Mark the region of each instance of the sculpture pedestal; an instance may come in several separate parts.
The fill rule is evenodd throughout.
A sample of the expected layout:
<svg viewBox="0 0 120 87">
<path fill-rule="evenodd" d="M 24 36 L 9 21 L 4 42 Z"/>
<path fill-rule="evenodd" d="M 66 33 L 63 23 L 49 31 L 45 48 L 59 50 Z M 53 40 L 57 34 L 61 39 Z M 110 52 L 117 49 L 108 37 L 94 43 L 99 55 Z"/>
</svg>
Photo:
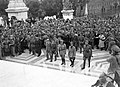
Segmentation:
<svg viewBox="0 0 120 87">
<path fill-rule="evenodd" d="M 26 7 L 25 3 L 21 0 L 10 0 L 9 4 L 8 5 L 8 9 L 6 9 L 7 14 L 8 12 L 8 16 L 10 19 L 13 15 L 14 16 L 19 20 L 23 19 L 24 20 L 28 18 L 28 16 L 27 11 L 30 9 Z"/>
<path fill-rule="evenodd" d="M 62 10 L 61 13 L 62 11 L 63 17 L 65 20 L 69 19 L 69 20 L 73 19 L 73 14 L 74 10 Z"/>
</svg>

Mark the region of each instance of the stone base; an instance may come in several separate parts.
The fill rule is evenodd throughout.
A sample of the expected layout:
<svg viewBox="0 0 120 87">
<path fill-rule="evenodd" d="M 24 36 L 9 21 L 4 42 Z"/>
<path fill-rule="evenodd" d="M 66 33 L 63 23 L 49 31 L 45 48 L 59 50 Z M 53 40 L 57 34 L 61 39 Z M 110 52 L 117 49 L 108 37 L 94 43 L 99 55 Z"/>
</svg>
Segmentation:
<svg viewBox="0 0 120 87">
<path fill-rule="evenodd" d="M 10 19 L 13 15 L 14 16 L 19 20 L 23 19 L 24 20 L 28 18 L 28 15 L 27 11 L 30 10 L 26 7 L 27 8 L 16 8 L 10 9 L 12 8 L 8 9 L 10 8 L 6 9 L 7 14 L 8 12 L 8 16 Z"/>
<path fill-rule="evenodd" d="M 63 17 L 65 20 L 69 19 L 69 20 L 73 19 L 73 14 L 74 10 L 62 10 L 61 12 L 63 13 Z"/>
</svg>

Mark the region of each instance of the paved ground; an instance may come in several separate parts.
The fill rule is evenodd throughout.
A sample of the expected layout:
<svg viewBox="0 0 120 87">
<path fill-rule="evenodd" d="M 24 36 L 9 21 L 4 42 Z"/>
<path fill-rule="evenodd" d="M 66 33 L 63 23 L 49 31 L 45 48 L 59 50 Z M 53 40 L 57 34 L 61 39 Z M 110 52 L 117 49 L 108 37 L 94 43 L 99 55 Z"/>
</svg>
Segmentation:
<svg viewBox="0 0 120 87">
<path fill-rule="evenodd" d="M 82 57 L 83 59 L 83 55 L 78 52 L 77 53 L 76 59 L 75 61 L 75 65 L 74 67 L 70 67 L 70 62 L 68 57 L 66 54 L 66 65 L 61 65 L 61 59 L 59 56 L 57 61 L 50 62 L 50 60 L 46 60 L 46 58 L 43 52 L 42 51 L 42 55 L 40 57 L 34 56 L 30 54 L 29 53 L 26 49 L 25 53 L 24 53 L 21 55 L 16 57 L 10 58 L 12 57 L 7 57 L 6 60 L 14 62 L 23 63 L 25 64 L 37 66 L 46 68 L 58 70 L 68 72 L 79 74 L 83 74 L 91 76 L 95 76 L 98 77 L 102 72 L 106 72 L 107 69 L 109 65 L 107 62 L 105 62 L 106 59 L 110 57 L 109 53 L 105 51 L 95 50 L 93 50 L 93 56 L 91 62 L 91 67 L 89 68 L 87 67 L 88 65 L 86 64 L 86 68 L 83 70 L 81 70 L 81 69 L 83 62 Z"/>
<path fill-rule="evenodd" d="M 16 62 L 2 61 L 1 59 L 0 64 L 0 87 L 91 87 L 91 85 L 92 85 L 97 81 L 98 77 L 86 76 L 86 75 L 70 73 L 69 72 L 65 72 L 52 69 L 50 69 L 34 66 L 29 65 L 25 64 L 15 63 Z"/>
</svg>

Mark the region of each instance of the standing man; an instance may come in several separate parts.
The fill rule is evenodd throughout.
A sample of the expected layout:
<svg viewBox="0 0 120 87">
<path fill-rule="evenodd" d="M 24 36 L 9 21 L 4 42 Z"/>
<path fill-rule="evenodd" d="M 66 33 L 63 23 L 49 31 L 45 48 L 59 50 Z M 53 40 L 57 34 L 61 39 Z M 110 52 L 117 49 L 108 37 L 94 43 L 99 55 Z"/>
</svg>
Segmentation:
<svg viewBox="0 0 120 87">
<path fill-rule="evenodd" d="M 36 48 L 36 53 L 38 53 L 38 57 L 37 55 L 38 58 L 41 54 L 42 45 L 42 41 L 37 34 L 36 37 L 35 48 L 36 46 L 35 50 Z"/>
<path fill-rule="evenodd" d="M 78 36 L 79 42 L 80 53 L 82 53 L 82 51 L 84 43 L 84 37 L 80 32 L 79 38 Z"/>
<path fill-rule="evenodd" d="M 83 65 L 82 70 L 85 69 L 86 59 L 88 59 L 88 65 L 89 63 L 88 67 L 90 67 L 90 62 L 92 55 L 92 49 L 91 45 L 87 44 L 90 42 L 87 40 L 86 39 L 85 44 L 83 50 L 83 58 L 84 62 Z"/>
<path fill-rule="evenodd" d="M 31 45 L 31 49 L 32 55 L 35 55 L 36 51 L 35 53 L 35 44 L 36 40 L 34 35 L 32 36 L 31 37 L 30 43 Z"/>
<path fill-rule="evenodd" d="M 54 57 L 55 57 L 54 61 L 56 61 L 57 59 L 57 48 L 58 48 L 56 43 L 55 40 L 52 40 L 51 45 L 51 47 L 50 51 L 51 49 L 51 54 L 50 58 L 51 58 L 50 62 L 52 62 L 53 61 L 53 55 L 56 55 Z"/>
<path fill-rule="evenodd" d="M 65 65 L 65 59 L 66 49 L 66 44 L 63 43 L 63 40 L 60 41 L 59 49 L 59 53 L 62 60 L 62 64 L 60 65 L 64 65 L 63 64 Z"/>
<path fill-rule="evenodd" d="M 0 60 L 2 60 L 2 42 L 0 40 Z"/>
<path fill-rule="evenodd" d="M 47 59 L 45 60 L 49 60 L 50 59 L 51 49 L 51 43 L 50 39 L 46 39 L 48 40 L 45 40 L 46 51 L 46 55 Z"/>
<path fill-rule="evenodd" d="M 76 55 L 76 50 L 74 45 L 73 47 L 73 42 L 69 43 L 72 45 L 69 46 L 68 55 L 69 59 L 71 63 L 71 65 L 69 66 L 74 67 L 74 63 Z"/>
<path fill-rule="evenodd" d="M 10 54 L 13 58 L 15 55 L 15 41 L 12 35 L 10 38 L 10 45 L 9 43 L 10 49 Z"/>
<path fill-rule="evenodd" d="M 99 35 L 97 30 L 95 33 L 94 43 L 94 47 L 95 45 L 97 49 L 99 49 L 99 45 L 98 47 L 99 43 Z"/>
</svg>

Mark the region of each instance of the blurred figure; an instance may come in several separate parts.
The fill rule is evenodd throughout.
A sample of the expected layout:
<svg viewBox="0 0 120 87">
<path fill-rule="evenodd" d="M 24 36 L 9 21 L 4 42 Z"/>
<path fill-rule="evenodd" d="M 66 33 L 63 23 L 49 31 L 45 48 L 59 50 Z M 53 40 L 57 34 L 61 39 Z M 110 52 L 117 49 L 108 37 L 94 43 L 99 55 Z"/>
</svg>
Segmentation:
<svg viewBox="0 0 120 87">
<path fill-rule="evenodd" d="M 94 47 L 95 45 L 97 49 L 99 49 L 99 45 L 98 47 L 99 43 L 99 35 L 98 31 L 96 31 L 94 37 L 95 35 L 94 42 Z"/>
<path fill-rule="evenodd" d="M 51 49 L 51 54 L 50 58 L 51 58 L 50 62 L 54 61 L 53 60 L 53 54 L 55 58 L 54 60 L 55 62 L 57 60 L 57 56 L 58 46 L 55 41 L 56 40 L 52 40 L 51 44 L 51 48 L 50 51 Z"/>
<path fill-rule="evenodd" d="M 61 65 L 63 65 L 64 64 L 65 66 L 65 61 L 66 49 L 66 44 L 63 43 L 63 40 L 60 41 L 59 50 L 59 54 L 61 58 L 62 62 Z"/>
<path fill-rule="evenodd" d="M 38 57 L 37 55 L 38 58 L 41 54 L 42 45 L 42 41 L 38 35 L 36 35 L 36 40 L 35 45 L 36 53 L 38 53 Z"/>
<path fill-rule="evenodd" d="M 115 71 L 120 70 L 120 48 L 117 46 L 115 41 L 111 41 L 109 44 L 109 49 L 111 50 L 110 54 L 111 52 L 111 57 L 108 59 L 107 60 L 110 64 L 109 68 L 108 69 L 108 73 L 115 73 Z"/>
<path fill-rule="evenodd" d="M 90 67 L 90 63 L 92 55 L 92 49 L 91 45 L 87 44 L 90 42 L 87 40 L 86 39 L 85 44 L 83 50 L 83 59 L 84 61 L 83 65 L 82 70 L 85 69 L 86 61 L 87 59 L 88 61 L 88 67 Z"/>
<path fill-rule="evenodd" d="M 82 51 L 84 43 L 84 37 L 80 32 L 79 38 L 78 36 L 79 43 L 80 53 L 82 53 Z"/>
<path fill-rule="evenodd" d="M 76 50 L 74 45 L 73 47 L 73 42 L 71 42 L 69 47 L 68 54 L 69 59 L 71 63 L 70 66 L 73 67 L 74 67 L 74 63 L 76 56 Z"/>
<path fill-rule="evenodd" d="M 94 85 L 90 86 L 93 87 L 115 87 L 113 83 L 114 79 L 113 79 L 110 77 L 106 75 L 108 74 L 102 73 L 99 78 Z"/>
<path fill-rule="evenodd" d="M 45 41 L 46 51 L 46 55 L 47 59 L 45 60 L 49 60 L 50 59 L 51 49 L 51 43 L 49 39 L 48 39 L 46 40 Z"/>
<path fill-rule="evenodd" d="M 105 45 L 104 46 L 105 42 L 104 44 L 105 38 L 105 37 L 103 33 L 102 32 L 99 36 L 99 49 L 101 49 L 101 51 L 104 49 Z"/>
</svg>

